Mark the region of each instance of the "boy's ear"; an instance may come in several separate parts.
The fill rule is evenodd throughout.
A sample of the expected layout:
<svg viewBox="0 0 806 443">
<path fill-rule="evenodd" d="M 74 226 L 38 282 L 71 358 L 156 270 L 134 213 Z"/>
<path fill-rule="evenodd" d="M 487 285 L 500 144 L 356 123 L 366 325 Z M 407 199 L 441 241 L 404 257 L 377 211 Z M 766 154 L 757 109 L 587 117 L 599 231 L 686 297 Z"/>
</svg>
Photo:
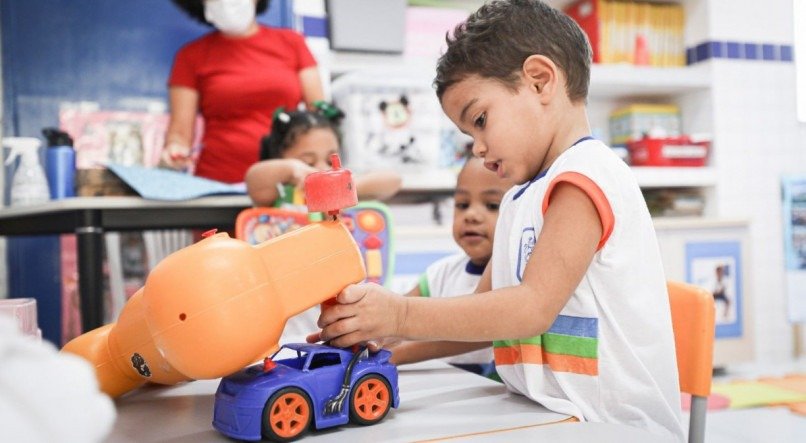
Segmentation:
<svg viewBox="0 0 806 443">
<path fill-rule="evenodd" d="M 541 101 L 545 99 L 549 99 L 553 96 L 559 82 L 558 75 L 558 69 L 555 63 L 547 57 L 542 55 L 531 55 L 523 62 L 523 73 L 529 88 L 541 96 Z"/>
</svg>

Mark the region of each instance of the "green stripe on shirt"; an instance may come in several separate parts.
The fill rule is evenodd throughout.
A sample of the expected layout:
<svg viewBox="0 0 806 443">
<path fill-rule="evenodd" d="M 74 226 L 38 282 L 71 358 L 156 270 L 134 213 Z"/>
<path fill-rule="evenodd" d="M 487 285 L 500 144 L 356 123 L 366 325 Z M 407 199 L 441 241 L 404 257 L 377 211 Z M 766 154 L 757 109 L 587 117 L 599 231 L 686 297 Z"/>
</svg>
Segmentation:
<svg viewBox="0 0 806 443">
<path fill-rule="evenodd" d="M 418 283 L 419 291 L 420 291 L 420 295 L 424 297 L 430 297 L 430 291 L 427 276 L 428 275 L 424 274 L 420 276 Z"/>
<path fill-rule="evenodd" d="M 573 336 L 557 334 L 547 333 L 540 336 L 519 340 L 501 340 L 493 342 L 495 347 L 512 347 L 521 344 L 529 344 L 543 347 L 545 352 L 555 354 L 570 355 L 588 358 L 597 358 L 598 354 L 597 350 L 598 344 L 598 340 L 594 338 Z"/>
</svg>

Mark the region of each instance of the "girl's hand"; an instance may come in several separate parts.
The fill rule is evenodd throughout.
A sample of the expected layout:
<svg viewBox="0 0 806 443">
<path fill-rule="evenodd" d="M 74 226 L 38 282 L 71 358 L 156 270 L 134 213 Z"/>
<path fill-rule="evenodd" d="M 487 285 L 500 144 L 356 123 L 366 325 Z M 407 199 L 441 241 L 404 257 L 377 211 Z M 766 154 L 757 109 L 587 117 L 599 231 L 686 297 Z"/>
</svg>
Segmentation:
<svg viewBox="0 0 806 443">
<path fill-rule="evenodd" d="M 284 161 L 288 170 L 288 179 L 286 183 L 291 184 L 297 187 L 302 188 L 306 177 L 317 170 L 309 165 L 300 160 L 291 158 L 293 159 L 285 159 L 280 161 Z"/>
<path fill-rule="evenodd" d="M 324 341 L 329 341 L 332 346 L 347 347 L 357 343 L 374 342 L 371 347 L 377 349 L 391 342 L 390 338 L 400 337 L 406 317 L 408 300 L 376 284 L 370 283 L 347 286 L 337 297 L 338 304 L 329 307 L 321 313 L 318 323 L 322 330 L 319 334 L 319 338 Z"/>
<path fill-rule="evenodd" d="M 160 157 L 159 167 L 164 168 L 182 171 L 186 170 L 192 165 L 191 147 L 178 143 L 173 142 L 165 146 L 162 151 Z"/>
</svg>

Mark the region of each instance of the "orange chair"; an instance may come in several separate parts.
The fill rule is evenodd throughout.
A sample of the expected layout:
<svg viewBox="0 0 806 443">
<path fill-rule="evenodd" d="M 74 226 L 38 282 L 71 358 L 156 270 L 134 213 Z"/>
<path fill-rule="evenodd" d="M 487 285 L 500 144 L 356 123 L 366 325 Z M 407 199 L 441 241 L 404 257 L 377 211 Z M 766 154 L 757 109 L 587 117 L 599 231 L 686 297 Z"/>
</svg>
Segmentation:
<svg viewBox="0 0 806 443">
<path fill-rule="evenodd" d="M 707 404 L 707 399 L 711 391 L 713 367 L 713 351 L 715 332 L 715 312 L 713 295 L 706 290 L 696 286 L 680 282 L 669 281 L 667 285 L 669 294 L 675 342 L 680 388 L 682 392 L 691 394 L 691 401 L 688 442 L 693 443 L 702 443 L 704 439 Z"/>
</svg>

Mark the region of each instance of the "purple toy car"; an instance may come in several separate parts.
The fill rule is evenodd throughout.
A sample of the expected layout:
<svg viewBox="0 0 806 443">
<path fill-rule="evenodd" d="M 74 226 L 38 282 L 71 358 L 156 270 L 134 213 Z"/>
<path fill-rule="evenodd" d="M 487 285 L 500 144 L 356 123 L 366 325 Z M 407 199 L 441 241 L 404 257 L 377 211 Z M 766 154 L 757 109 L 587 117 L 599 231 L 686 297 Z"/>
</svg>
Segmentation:
<svg viewBox="0 0 806 443">
<path fill-rule="evenodd" d="M 375 424 L 383 419 L 391 408 L 399 405 L 398 376 L 396 367 L 388 361 L 391 355 L 389 351 L 382 350 L 376 353 L 369 353 L 365 348 L 354 353 L 347 349 L 336 348 L 320 344 L 285 344 L 280 350 L 262 364 L 257 364 L 222 379 L 215 396 L 214 428 L 223 434 L 233 438 L 254 441 L 264 438 L 276 441 L 291 441 L 303 435 L 311 426 L 320 429 L 352 422 L 363 425 Z M 292 357 L 275 360 L 281 353 Z"/>
</svg>

